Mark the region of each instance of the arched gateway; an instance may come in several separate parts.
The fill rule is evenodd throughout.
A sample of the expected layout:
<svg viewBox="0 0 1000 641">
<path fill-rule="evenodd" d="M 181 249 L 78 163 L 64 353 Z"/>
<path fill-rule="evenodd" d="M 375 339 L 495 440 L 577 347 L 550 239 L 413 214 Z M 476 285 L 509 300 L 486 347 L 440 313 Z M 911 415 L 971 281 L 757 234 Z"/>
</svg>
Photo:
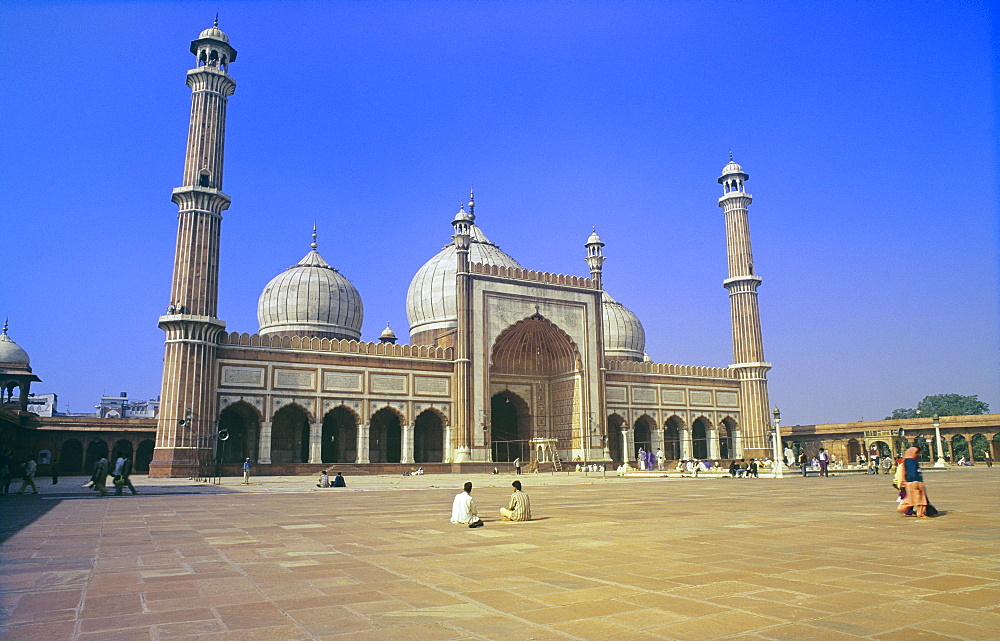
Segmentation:
<svg viewBox="0 0 1000 641">
<path fill-rule="evenodd" d="M 534 438 L 556 438 L 556 446 L 564 458 L 575 448 L 580 447 L 581 405 L 581 369 L 579 351 L 568 335 L 548 319 L 537 312 L 531 316 L 515 323 L 500 333 L 493 346 L 490 364 L 491 415 L 489 423 L 492 454 L 495 461 L 510 461 L 517 457 L 526 458 L 528 450 L 521 445 Z"/>
</svg>

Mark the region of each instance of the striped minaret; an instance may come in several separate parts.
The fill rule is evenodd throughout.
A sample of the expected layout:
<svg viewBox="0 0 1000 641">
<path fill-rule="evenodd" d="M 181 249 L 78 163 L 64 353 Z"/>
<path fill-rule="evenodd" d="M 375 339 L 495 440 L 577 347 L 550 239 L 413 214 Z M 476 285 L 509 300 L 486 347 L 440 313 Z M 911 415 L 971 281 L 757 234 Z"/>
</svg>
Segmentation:
<svg viewBox="0 0 1000 641">
<path fill-rule="evenodd" d="M 732 366 L 740 380 L 740 407 L 738 456 L 745 457 L 766 458 L 771 453 L 767 439 L 770 429 L 770 417 L 766 375 L 771 366 L 764 358 L 757 294 L 761 278 L 755 274 L 748 218 L 748 207 L 753 198 L 745 190 L 745 182 L 749 177 L 730 155 L 730 161 L 724 168 L 718 181 L 723 187 L 724 194 L 717 202 L 724 211 L 728 260 L 728 276 L 723 283 L 730 296 L 734 362 Z"/>
<path fill-rule="evenodd" d="M 191 476 L 197 472 L 198 464 L 211 461 L 215 426 L 215 388 L 217 341 L 226 324 L 217 318 L 220 233 L 222 214 L 230 205 L 230 198 L 222 190 L 224 147 L 227 100 L 235 91 L 235 81 L 228 75 L 228 66 L 238 55 L 225 33 L 219 30 L 217 17 L 214 26 L 202 31 L 190 48 L 197 60 L 196 67 L 187 72 L 187 84 L 193 93 L 182 187 L 173 190 L 172 201 L 178 205 L 178 231 L 170 299 L 166 315 L 160 317 L 159 326 L 167 333 L 156 447 L 149 472 L 152 477 Z"/>
</svg>

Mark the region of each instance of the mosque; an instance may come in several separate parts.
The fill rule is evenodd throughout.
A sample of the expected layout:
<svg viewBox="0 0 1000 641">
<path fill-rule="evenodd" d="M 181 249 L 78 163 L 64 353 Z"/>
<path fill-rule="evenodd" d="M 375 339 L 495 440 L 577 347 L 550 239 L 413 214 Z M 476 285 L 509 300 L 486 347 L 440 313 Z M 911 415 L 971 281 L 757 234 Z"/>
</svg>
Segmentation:
<svg viewBox="0 0 1000 641">
<path fill-rule="evenodd" d="M 172 192 L 180 214 L 169 307 L 158 323 L 167 336 L 160 409 L 150 475 L 155 477 L 190 476 L 207 460 L 235 463 L 250 458 L 259 473 L 287 473 L 302 465 L 333 464 L 358 471 L 393 471 L 416 465 L 434 471 L 477 471 L 515 460 L 557 466 L 569 462 L 616 462 L 635 459 L 637 449 L 663 449 L 668 459 L 767 456 L 771 431 L 762 338 L 748 222 L 747 173 L 730 158 L 719 176 L 729 274 L 723 282 L 731 301 L 734 362 L 727 368 L 654 363 L 645 354 L 645 334 L 640 320 L 602 288 L 603 243 L 595 231 L 582 246 L 590 275 L 564 275 L 531 270 L 491 242 L 477 222 L 474 193 L 455 215 L 441 220 L 441 248 L 413 276 L 406 299 L 410 344 L 400 344 L 388 326 L 377 342 L 362 342 L 363 297 L 347 277 L 319 254 L 315 230 L 311 247 L 302 259 L 266 284 L 258 302 L 259 329 L 254 333 L 228 332 L 217 307 L 221 221 L 231 199 L 223 190 L 224 135 L 228 100 L 237 86 L 229 71 L 238 53 L 216 22 L 190 44 L 197 65 L 186 73 L 192 101 L 183 184 Z"/>
</svg>

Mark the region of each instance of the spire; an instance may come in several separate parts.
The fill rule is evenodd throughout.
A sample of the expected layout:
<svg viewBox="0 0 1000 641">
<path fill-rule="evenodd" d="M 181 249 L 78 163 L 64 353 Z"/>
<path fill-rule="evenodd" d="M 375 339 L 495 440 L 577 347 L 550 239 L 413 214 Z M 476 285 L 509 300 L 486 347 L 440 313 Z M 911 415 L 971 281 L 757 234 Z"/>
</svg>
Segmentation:
<svg viewBox="0 0 1000 641">
<path fill-rule="evenodd" d="M 218 10 L 215 15 L 213 26 L 216 28 L 218 28 L 218 21 L 219 15 Z"/>
<path fill-rule="evenodd" d="M 733 160 L 733 153 L 731 148 L 729 151 L 729 161 L 732 162 Z"/>
<path fill-rule="evenodd" d="M 9 318 L 5 317 L 5 319 L 2 330 L 2 335 L 6 336 L 8 333 L 8 324 Z"/>
<path fill-rule="evenodd" d="M 473 220 L 475 219 L 474 210 L 475 205 L 474 200 L 474 186 L 470 190 L 469 203 L 468 201 L 469 214 Z"/>
<path fill-rule="evenodd" d="M 317 226 L 314 221 L 312 236 L 312 241 L 310 246 L 313 251 L 317 250 L 318 246 L 317 241 Z"/>
</svg>

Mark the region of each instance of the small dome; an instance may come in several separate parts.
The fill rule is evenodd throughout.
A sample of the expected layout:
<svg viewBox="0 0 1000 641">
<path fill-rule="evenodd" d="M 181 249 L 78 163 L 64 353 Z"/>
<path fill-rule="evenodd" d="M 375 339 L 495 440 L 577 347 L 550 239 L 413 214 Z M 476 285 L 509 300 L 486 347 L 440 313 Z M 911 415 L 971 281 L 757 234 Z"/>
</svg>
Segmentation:
<svg viewBox="0 0 1000 641">
<path fill-rule="evenodd" d="M 413 278 L 408 289 L 406 306 L 411 338 L 417 333 L 457 327 L 456 279 L 457 269 L 456 247 L 452 241 L 419 269 Z M 470 221 L 470 235 L 469 262 L 513 268 L 522 268 L 519 263 L 486 238 L 474 221 L 474 215 Z"/>
<path fill-rule="evenodd" d="M 591 245 L 598 244 L 603 246 L 604 244 L 596 232 L 595 228 L 592 233 L 586 242 L 585 246 Z"/>
<path fill-rule="evenodd" d="M 735 174 L 740 174 L 745 173 L 743 169 L 739 164 L 734 161 L 730 160 L 725 166 L 722 171 L 722 175 Z"/>
<path fill-rule="evenodd" d="M 645 336 L 643 327 L 637 316 L 620 303 L 614 300 L 606 291 L 602 294 L 604 348 L 606 357 L 616 359 L 636 360 L 640 361 L 644 359 L 645 353 Z"/>
<path fill-rule="evenodd" d="M 0 366 L 8 366 L 12 365 L 21 366 L 30 369 L 30 360 L 26 351 L 9 338 L 7 331 L 7 324 L 5 321 L 0 338 Z"/>
<path fill-rule="evenodd" d="M 216 25 L 203 30 L 199 35 L 199 39 L 211 38 L 212 39 L 220 40 L 228 44 L 230 43 L 228 36 Z"/>
<path fill-rule="evenodd" d="M 394 332 L 391 328 L 387 322 L 387 325 L 380 335 L 380 339 L 396 339 L 396 336 Z"/>
<path fill-rule="evenodd" d="M 298 263 L 272 279 L 264 289 L 258 302 L 258 318 L 261 335 L 272 334 L 312 336 L 360 340 L 363 317 L 363 307 L 360 294 L 350 281 L 327 263 L 314 248 Z"/>
</svg>

